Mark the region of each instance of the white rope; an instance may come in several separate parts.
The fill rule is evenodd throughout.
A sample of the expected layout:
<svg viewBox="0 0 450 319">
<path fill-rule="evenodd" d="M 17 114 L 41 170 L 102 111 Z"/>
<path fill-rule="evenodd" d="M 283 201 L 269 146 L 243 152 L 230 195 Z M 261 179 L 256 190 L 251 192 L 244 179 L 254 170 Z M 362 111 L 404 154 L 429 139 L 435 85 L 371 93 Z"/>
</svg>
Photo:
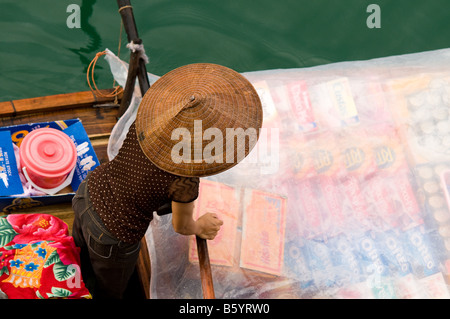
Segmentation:
<svg viewBox="0 0 450 319">
<path fill-rule="evenodd" d="M 143 59 L 146 64 L 149 63 L 149 59 L 147 55 L 145 54 L 144 45 L 142 44 L 136 44 L 132 41 L 125 46 L 130 49 L 133 53 L 137 51 L 140 53 L 142 59 Z"/>
</svg>

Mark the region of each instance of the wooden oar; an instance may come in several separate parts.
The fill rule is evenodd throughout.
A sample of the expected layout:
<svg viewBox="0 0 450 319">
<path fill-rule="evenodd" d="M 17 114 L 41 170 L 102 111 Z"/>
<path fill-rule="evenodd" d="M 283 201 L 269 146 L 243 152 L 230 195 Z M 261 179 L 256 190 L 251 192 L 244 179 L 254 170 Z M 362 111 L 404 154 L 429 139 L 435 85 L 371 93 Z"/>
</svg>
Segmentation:
<svg viewBox="0 0 450 319">
<path fill-rule="evenodd" d="M 207 242 L 206 240 L 196 236 L 197 248 L 199 260 L 200 271 L 201 281 L 204 299 L 215 299 L 215 295 L 214 290 L 212 276 L 210 263 L 208 251 Z"/>
</svg>

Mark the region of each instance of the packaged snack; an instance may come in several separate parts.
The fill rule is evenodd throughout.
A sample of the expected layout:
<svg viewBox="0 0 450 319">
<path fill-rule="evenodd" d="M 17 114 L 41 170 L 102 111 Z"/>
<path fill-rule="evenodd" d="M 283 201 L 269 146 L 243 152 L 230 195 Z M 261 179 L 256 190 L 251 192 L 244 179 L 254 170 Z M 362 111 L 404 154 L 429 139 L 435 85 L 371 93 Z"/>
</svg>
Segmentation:
<svg viewBox="0 0 450 319">
<path fill-rule="evenodd" d="M 286 216 L 286 199 L 278 195 L 251 189 L 246 189 L 243 200 L 244 206 L 241 249 L 240 254 L 240 266 L 244 268 L 255 270 L 279 276 L 282 272 L 283 266 Z"/>
<path fill-rule="evenodd" d="M 439 272 L 439 265 L 440 263 L 436 256 L 433 246 L 432 238 L 430 234 L 423 225 L 404 231 L 405 240 L 407 247 L 408 259 L 411 264 L 413 273 L 419 278 L 427 277 Z"/>
<path fill-rule="evenodd" d="M 358 259 L 358 251 L 353 244 L 350 238 L 345 235 L 339 235 L 328 240 L 328 246 L 330 249 L 330 253 L 333 265 L 337 273 L 336 277 L 337 287 L 347 287 L 365 281 L 365 274 L 361 264 Z"/>
<path fill-rule="evenodd" d="M 341 148 L 341 153 L 340 157 L 342 161 L 341 165 L 345 166 L 345 174 L 341 174 L 339 182 L 342 190 L 342 199 L 345 211 L 349 211 L 347 224 L 354 230 L 359 229 L 362 233 L 374 227 L 374 217 L 370 214 L 368 198 L 364 193 L 364 189 L 366 186 L 366 181 L 370 179 L 373 174 L 377 170 L 375 162 L 372 156 L 372 151 L 370 147 L 370 138 L 366 133 L 365 129 L 361 127 L 357 127 L 339 136 L 339 144 Z"/>
<path fill-rule="evenodd" d="M 279 122 L 279 117 L 276 106 L 275 106 L 269 85 L 268 85 L 267 81 L 257 81 L 259 82 L 253 83 L 253 85 L 259 96 L 262 104 L 264 118 L 263 123 L 263 127 L 280 127 Z"/>
<path fill-rule="evenodd" d="M 443 279 L 443 274 L 440 272 L 421 279 L 419 281 L 424 290 L 424 294 L 425 294 L 424 298 L 435 299 L 450 299 L 450 295 L 444 277 Z"/>
<path fill-rule="evenodd" d="M 404 276 L 400 277 L 393 278 L 395 279 L 395 286 L 396 294 L 399 299 L 422 299 L 426 297 L 426 295 L 423 290 L 422 286 L 415 276 L 411 273 Z"/>
<path fill-rule="evenodd" d="M 319 84 L 312 89 L 315 97 L 314 98 L 313 107 L 318 110 L 318 125 L 334 130 L 340 128 L 358 125 L 360 122 L 353 96 L 350 86 L 349 79 L 345 77 L 341 77 Z"/>
<path fill-rule="evenodd" d="M 205 180 L 201 180 L 199 191 L 199 196 L 195 204 L 194 219 L 198 219 L 202 215 L 206 213 L 213 213 L 217 214 L 219 219 L 223 220 L 223 225 L 220 231 L 214 240 L 208 241 L 208 250 L 211 264 L 232 267 L 236 262 L 237 251 L 236 253 L 237 229 L 240 213 L 239 194 L 239 190 L 221 183 Z M 189 260 L 192 262 L 198 262 L 198 254 L 195 240 L 195 236 L 191 236 L 189 243 Z"/>
<path fill-rule="evenodd" d="M 383 256 L 383 249 L 376 239 L 376 234 L 372 232 L 367 232 L 365 235 L 355 238 L 354 243 L 358 250 L 359 262 L 365 274 L 366 278 L 365 282 L 372 291 L 375 298 L 380 299 L 391 299 L 396 298 L 393 278 L 389 271 L 388 265 Z"/>
<path fill-rule="evenodd" d="M 344 172 L 339 151 L 333 135 L 327 132 L 317 137 L 311 151 L 310 156 L 313 158 L 316 177 L 312 179 L 315 187 L 315 199 L 319 202 L 322 219 L 322 226 L 328 236 L 334 236 L 344 231 L 344 225 L 346 222 L 346 218 L 343 205 L 342 196 L 342 191 L 339 185 L 339 180 Z"/>
<path fill-rule="evenodd" d="M 372 146 L 372 152 L 377 166 L 377 170 L 368 184 L 369 190 L 369 197 L 372 193 L 371 202 L 381 218 L 383 227 L 400 227 L 406 229 L 423 223 L 423 219 L 417 197 L 416 193 L 417 185 L 414 184 L 414 180 L 398 136 L 397 131 L 390 126 L 378 126 L 373 129 L 379 132 L 374 138 L 374 143 Z"/>
<path fill-rule="evenodd" d="M 314 287 L 320 291 L 326 290 L 331 287 L 335 287 L 337 283 L 338 278 L 337 269 L 334 267 L 331 254 L 331 250 L 328 244 L 325 240 L 317 239 L 313 239 L 305 241 L 305 257 L 307 268 L 311 271 L 314 284 Z"/>
<path fill-rule="evenodd" d="M 301 132 L 308 132 L 313 131 L 317 129 L 317 124 L 315 118 L 314 111 L 312 107 L 308 91 L 306 82 L 301 80 L 300 81 L 290 82 L 286 84 L 286 88 L 290 103 L 291 107 L 291 111 L 294 116 L 294 120 L 297 125 L 297 130 Z"/>
<path fill-rule="evenodd" d="M 310 288 L 314 285 L 314 280 L 312 276 L 313 272 L 308 266 L 306 253 L 307 253 L 303 240 L 298 238 L 293 238 L 292 240 L 286 241 L 284 251 L 284 267 L 283 274 L 289 278 L 293 278 L 297 281 L 299 285 L 302 290 Z"/>
</svg>

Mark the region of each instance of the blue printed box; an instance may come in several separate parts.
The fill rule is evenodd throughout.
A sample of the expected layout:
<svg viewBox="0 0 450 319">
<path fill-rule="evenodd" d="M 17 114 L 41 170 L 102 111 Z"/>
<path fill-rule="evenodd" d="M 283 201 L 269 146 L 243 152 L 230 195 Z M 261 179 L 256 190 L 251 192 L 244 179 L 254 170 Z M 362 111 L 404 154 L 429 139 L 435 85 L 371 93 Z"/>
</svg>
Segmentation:
<svg viewBox="0 0 450 319">
<path fill-rule="evenodd" d="M 99 161 L 82 123 L 79 119 L 71 119 L 71 120 L 47 122 L 27 124 L 4 127 L 0 127 L 0 211 L 7 213 L 15 212 L 21 209 L 37 206 L 42 206 L 67 202 L 71 201 L 77 189 L 89 172 L 99 165 Z M 13 143 L 19 147 L 22 140 L 31 130 L 48 127 L 60 130 L 67 134 L 75 144 L 77 151 L 77 161 L 71 184 L 70 184 L 72 191 L 65 193 L 62 191 L 54 195 L 30 196 L 24 196 L 24 191 L 19 177 L 18 166 L 14 153 L 14 148 Z"/>
</svg>

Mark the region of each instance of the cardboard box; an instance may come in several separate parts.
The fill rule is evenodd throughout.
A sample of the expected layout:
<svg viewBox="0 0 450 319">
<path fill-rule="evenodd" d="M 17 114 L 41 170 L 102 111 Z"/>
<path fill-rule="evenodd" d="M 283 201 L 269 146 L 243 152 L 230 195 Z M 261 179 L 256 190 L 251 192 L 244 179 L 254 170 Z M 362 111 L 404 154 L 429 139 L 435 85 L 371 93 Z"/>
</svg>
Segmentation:
<svg viewBox="0 0 450 319">
<path fill-rule="evenodd" d="M 4 127 L 0 127 L 0 212 L 9 213 L 22 209 L 31 207 L 48 205 L 67 202 L 71 201 L 80 184 L 90 171 L 91 171 L 100 164 L 87 134 L 79 118 L 70 120 L 36 123 Z M 24 137 L 31 131 L 42 127 L 48 127 L 60 130 L 67 134 L 73 141 L 77 149 L 78 156 L 74 174 L 69 190 L 67 188 L 54 195 L 34 196 L 24 197 L 14 152 L 13 143 L 20 147 L 20 144 Z M 22 192 L 17 193 L 18 190 L 22 190 Z"/>
</svg>

